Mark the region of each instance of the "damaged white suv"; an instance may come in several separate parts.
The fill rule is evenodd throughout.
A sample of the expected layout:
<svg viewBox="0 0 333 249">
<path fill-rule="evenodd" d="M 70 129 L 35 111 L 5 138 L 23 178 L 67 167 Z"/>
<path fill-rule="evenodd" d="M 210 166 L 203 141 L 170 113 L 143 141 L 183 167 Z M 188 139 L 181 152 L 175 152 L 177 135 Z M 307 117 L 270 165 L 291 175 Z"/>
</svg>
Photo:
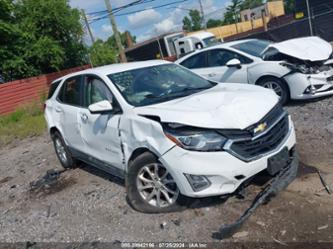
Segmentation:
<svg viewBox="0 0 333 249">
<path fill-rule="evenodd" d="M 137 210 L 145 212 L 160 212 L 171 211 L 185 203 L 186 197 L 202 197 L 223 195 L 235 192 L 244 182 L 265 170 L 272 175 L 276 175 L 283 168 L 298 163 L 295 149 L 295 134 L 293 124 L 289 116 L 278 103 L 278 98 L 273 91 L 260 87 L 241 84 L 218 84 L 207 80 L 178 65 L 162 61 L 141 62 L 113 65 L 91 69 L 65 76 L 51 84 L 49 98 L 46 102 L 45 116 L 58 158 L 65 168 L 75 167 L 77 159 L 125 179 L 129 202 Z"/>
</svg>

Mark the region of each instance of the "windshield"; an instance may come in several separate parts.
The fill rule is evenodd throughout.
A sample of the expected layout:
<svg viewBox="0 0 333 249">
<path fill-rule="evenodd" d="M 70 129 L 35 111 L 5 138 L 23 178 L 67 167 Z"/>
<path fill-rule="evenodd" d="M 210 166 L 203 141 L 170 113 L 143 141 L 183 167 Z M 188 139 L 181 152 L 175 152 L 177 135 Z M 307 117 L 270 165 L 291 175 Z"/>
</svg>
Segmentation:
<svg viewBox="0 0 333 249">
<path fill-rule="evenodd" d="M 206 80 L 195 74 L 175 64 L 165 64 L 156 66 L 132 70 L 108 75 L 110 79 L 116 86 L 128 103 L 134 106 L 143 106 L 162 102 L 189 95 L 215 86 L 217 84 Z"/>
<path fill-rule="evenodd" d="M 260 57 L 261 59 L 261 56 L 262 52 L 273 42 L 266 40 L 251 40 L 253 41 L 249 41 L 237 44 L 232 46 L 234 48 L 241 51 L 249 54 L 253 56 Z"/>
<path fill-rule="evenodd" d="M 211 37 L 210 37 L 203 39 L 204 44 L 208 47 L 211 46 L 217 45 L 221 43 L 213 36 Z"/>
</svg>

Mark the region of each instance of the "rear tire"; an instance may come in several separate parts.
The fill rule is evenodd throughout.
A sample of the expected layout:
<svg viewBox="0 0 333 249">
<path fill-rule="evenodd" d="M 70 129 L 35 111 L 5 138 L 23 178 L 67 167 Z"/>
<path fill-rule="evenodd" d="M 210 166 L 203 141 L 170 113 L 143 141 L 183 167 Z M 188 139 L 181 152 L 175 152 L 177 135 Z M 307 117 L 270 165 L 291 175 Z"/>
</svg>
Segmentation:
<svg viewBox="0 0 333 249">
<path fill-rule="evenodd" d="M 75 168 L 77 163 L 76 159 L 72 157 L 72 156 L 64 140 L 58 131 L 56 131 L 52 136 L 52 138 L 55 150 L 58 158 L 62 166 L 66 169 Z"/>
<path fill-rule="evenodd" d="M 266 77 L 258 81 L 257 85 L 273 90 L 278 95 L 280 99 L 279 102 L 283 105 L 284 105 L 289 101 L 290 97 L 290 93 L 289 88 L 286 83 L 282 80 L 278 78 L 274 77 Z"/>
<path fill-rule="evenodd" d="M 180 194 L 177 184 L 174 181 L 171 175 L 167 170 L 157 159 L 151 152 L 144 152 L 132 161 L 129 165 L 128 173 L 126 178 L 127 198 L 130 205 L 137 211 L 147 213 L 157 213 L 178 211 L 184 209 L 188 203 L 188 199 Z"/>
</svg>

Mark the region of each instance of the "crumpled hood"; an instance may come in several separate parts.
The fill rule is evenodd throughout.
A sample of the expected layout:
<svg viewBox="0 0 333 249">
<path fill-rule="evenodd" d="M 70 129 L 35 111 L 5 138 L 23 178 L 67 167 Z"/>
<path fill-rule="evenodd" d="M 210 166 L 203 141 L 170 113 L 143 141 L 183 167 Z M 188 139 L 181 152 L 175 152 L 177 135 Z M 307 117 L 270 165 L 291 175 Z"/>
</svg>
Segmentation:
<svg viewBox="0 0 333 249">
<path fill-rule="evenodd" d="M 160 117 L 162 122 L 166 122 L 175 123 L 204 128 L 229 129 L 244 129 L 253 124 L 261 120 L 278 102 L 278 97 L 273 91 L 257 86 L 245 84 L 236 84 L 226 83 L 219 84 L 212 88 L 195 94 L 170 101 L 158 104 L 148 106 L 133 108 L 138 115 L 151 115 Z"/>
<path fill-rule="evenodd" d="M 304 38 L 298 38 L 272 44 L 267 47 L 263 53 L 263 56 L 270 48 L 274 48 L 283 54 L 294 57 L 301 60 L 312 61 L 321 61 L 328 60 L 332 53 L 332 48 L 331 44 L 322 39 L 318 37 L 306 37 Z"/>
</svg>

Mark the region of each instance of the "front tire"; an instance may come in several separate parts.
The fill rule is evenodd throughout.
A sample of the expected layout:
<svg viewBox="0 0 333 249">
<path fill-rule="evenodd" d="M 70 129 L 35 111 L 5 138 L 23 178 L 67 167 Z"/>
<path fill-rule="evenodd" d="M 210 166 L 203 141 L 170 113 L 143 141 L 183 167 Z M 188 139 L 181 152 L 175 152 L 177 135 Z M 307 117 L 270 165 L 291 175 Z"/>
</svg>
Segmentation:
<svg viewBox="0 0 333 249">
<path fill-rule="evenodd" d="M 127 195 L 129 203 L 135 210 L 146 213 L 152 213 L 171 212 L 178 211 L 185 207 L 187 201 L 185 197 L 181 195 L 177 185 L 170 173 L 157 159 L 154 155 L 148 152 L 145 152 L 136 158 L 130 163 L 126 180 Z"/>
<path fill-rule="evenodd" d="M 65 169 L 74 168 L 76 167 L 77 161 L 72 156 L 67 146 L 59 132 L 56 131 L 52 136 L 52 138 L 55 150 L 58 158 L 61 164 Z"/>
<path fill-rule="evenodd" d="M 290 98 L 290 94 L 289 89 L 286 83 L 280 79 L 275 77 L 265 77 L 259 81 L 257 85 L 273 90 L 279 97 L 280 98 L 279 102 L 283 105 L 284 105 L 288 102 Z"/>
</svg>

